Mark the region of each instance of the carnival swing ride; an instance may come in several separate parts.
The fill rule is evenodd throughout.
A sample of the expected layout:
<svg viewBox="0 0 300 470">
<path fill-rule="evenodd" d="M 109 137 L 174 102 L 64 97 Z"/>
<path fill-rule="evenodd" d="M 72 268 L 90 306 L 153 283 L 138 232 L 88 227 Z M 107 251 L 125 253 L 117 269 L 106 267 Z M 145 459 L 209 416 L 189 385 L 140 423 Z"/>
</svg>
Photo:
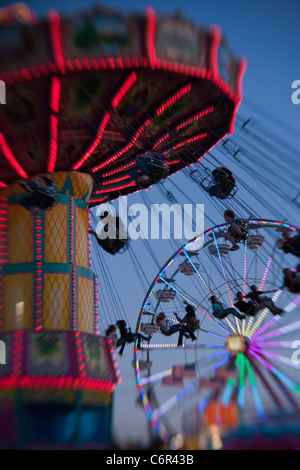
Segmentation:
<svg viewBox="0 0 300 470">
<path fill-rule="evenodd" d="M 197 28 L 180 16 L 157 18 L 151 7 L 144 15 L 125 15 L 97 7 L 93 10 L 73 17 L 61 17 L 53 10 L 44 21 L 32 16 L 17 18 L 10 14 L 1 25 L 1 40 L 10 46 L 0 50 L 0 77 L 6 85 L 6 105 L 0 109 L 1 193 L 1 290 L 0 331 L 7 347 L 7 365 L 0 370 L 1 391 L 11 393 L 10 402 L 18 396 L 18 415 L 28 413 L 38 423 L 38 413 L 31 407 L 28 390 L 45 406 L 51 403 L 53 420 L 61 418 L 58 404 L 81 403 L 79 412 L 83 420 L 85 411 L 101 402 L 101 418 L 109 421 L 112 393 L 118 377 L 113 349 L 103 335 L 105 328 L 98 288 L 113 280 L 108 267 L 99 281 L 92 270 L 91 245 L 97 241 L 110 255 L 126 252 L 140 265 L 128 240 L 95 237 L 95 207 L 135 192 L 145 198 L 145 190 L 158 188 L 169 198 L 174 196 L 166 185 L 175 183 L 171 176 L 179 173 L 202 192 L 220 212 L 229 206 L 243 219 L 246 234 L 236 253 L 230 252 L 230 242 L 226 241 L 226 223 L 213 222 L 211 228 L 175 250 L 175 254 L 161 266 L 147 293 L 138 317 L 135 338 L 145 333 L 147 341 L 134 340 L 134 357 L 137 387 L 151 427 L 163 441 L 168 442 L 180 429 L 186 416 L 217 415 L 217 404 L 230 423 L 255 411 L 262 419 L 275 409 L 299 411 L 299 379 L 288 355 L 299 321 L 288 321 L 298 301 L 297 294 L 282 286 L 282 270 L 286 257 L 278 240 L 283 233 L 294 236 L 299 229 L 285 220 L 259 217 L 239 196 L 239 181 L 229 174 L 224 162 L 211 155 L 212 149 L 229 144 L 241 99 L 241 84 L 246 62 L 234 57 L 217 27 L 207 31 Z M 252 284 L 262 291 L 272 291 L 272 302 L 281 306 L 280 314 L 273 315 L 267 307 L 241 320 L 230 315 L 220 320 L 213 315 L 210 298 L 215 295 L 227 306 L 233 308 L 237 292 L 248 293 Z M 173 311 L 182 316 L 184 301 L 193 307 L 199 320 L 195 341 L 185 338 L 181 347 L 173 343 L 174 336 L 165 336 L 159 330 L 156 320 L 163 308 L 172 323 L 180 323 Z M 107 443 L 112 436 L 95 426 L 93 439 Z M 38 437 L 33 432 L 22 436 L 22 445 L 28 445 Z M 76 445 L 85 445 L 91 438 L 91 433 L 76 438 Z M 47 433 L 44 442 L 61 442 L 57 436 Z M 73 393 L 57 399 L 57 391 Z M 237 151 L 231 153 L 237 163 Z M 288 342 L 280 337 L 289 334 Z"/>
</svg>

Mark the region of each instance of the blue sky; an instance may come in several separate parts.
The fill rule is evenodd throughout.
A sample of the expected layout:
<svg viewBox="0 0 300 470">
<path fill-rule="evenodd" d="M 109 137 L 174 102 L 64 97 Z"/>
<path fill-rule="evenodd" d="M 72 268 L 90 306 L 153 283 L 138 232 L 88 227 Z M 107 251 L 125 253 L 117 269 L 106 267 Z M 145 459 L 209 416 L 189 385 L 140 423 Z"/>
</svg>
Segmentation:
<svg viewBox="0 0 300 470">
<path fill-rule="evenodd" d="M 123 12 L 136 11 L 144 12 L 147 6 L 153 6 L 158 16 L 179 12 L 199 26 L 219 25 L 223 35 L 225 35 L 234 54 L 247 59 L 247 67 L 243 82 L 244 101 L 240 107 L 239 115 L 243 117 L 252 117 L 256 122 L 265 124 L 271 132 L 295 148 L 299 148 L 300 112 L 300 105 L 293 104 L 291 100 L 292 91 L 291 87 L 293 80 L 300 80 L 300 68 L 299 55 L 300 33 L 299 23 L 300 13 L 300 2 L 296 0 L 155 0 L 151 2 L 127 0 L 109 0 L 100 4 Z M 129 439 L 139 439 L 141 435 L 146 437 L 147 427 L 143 411 L 135 405 L 137 395 L 132 364 L 132 351 L 128 346 L 119 364 L 123 380 L 121 385 L 116 389 L 114 401 L 114 416 L 113 423 L 116 436 L 122 441 Z M 129 264 L 127 255 L 118 255 L 114 257 L 105 256 L 106 267 L 109 269 L 133 330 L 145 294 L 139 282 L 135 267 Z M 55 8 L 62 14 L 71 14 L 77 11 L 83 10 L 97 3 L 86 0 L 76 0 L 72 2 L 30 0 L 26 2 L 38 15 L 44 16 L 50 8 Z M 137 245 L 136 252 L 150 283 L 157 273 L 157 267 L 141 243 Z M 152 246 L 162 266 L 175 250 L 165 242 L 160 244 L 154 242 Z M 277 206 L 295 225 L 299 224 L 299 209 L 288 201 L 285 206 L 281 199 Z M 224 222 L 211 206 L 206 205 L 209 214 L 217 224 Z M 159 193 L 153 189 L 146 194 L 149 199 L 160 202 Z M 180 175 L 176 175 L 173 180 L 178 184 L 186 185 L 186 181 Z M 129 203 L 140 202 L 140 196 L 134 195 L 129 198 Z M 201 203 L 201 195 L 198 191 L 194 201 Z M 264 217 L 268 217 L 268 207 L 262 207 L 266 212 Z M 187 193 L 189 197 L 193 197 L 193 191 Z M 211 224 L 207 221 L 206 229 Z"/>
</svg>

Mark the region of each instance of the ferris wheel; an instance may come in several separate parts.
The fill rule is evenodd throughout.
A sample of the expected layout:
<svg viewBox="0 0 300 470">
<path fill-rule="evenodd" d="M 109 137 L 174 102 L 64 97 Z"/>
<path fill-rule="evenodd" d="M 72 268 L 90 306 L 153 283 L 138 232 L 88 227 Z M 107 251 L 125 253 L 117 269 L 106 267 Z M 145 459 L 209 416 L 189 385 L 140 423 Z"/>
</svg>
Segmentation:
<svg viewBox="0 0 300 470">
<path fill-rule="evenodd" d="M 151 335 L 151 340 L 134 344 L 135 366 L 137 387 L 150 425 L 164 442 L 175 436 L 199 431 L 202 422 L 212 425 L 216 423 L 222 432 L 244 423 L 249 423 L 282 413 L 300 412 L 300 381 L 297 348 L 300 324 L 294 309 L 300 303 L 300 296 L 283 288 L 282 271 L 292 260 L 277 247 L 283 232 L 294 233 L 299 229 L 283 221 L 248 219 L 244 221 L 247 232 L 245 239 L 239 243 L 239 250 L 231 251 L 231 244 L 225 239 L 226 225 L 212 227 L 181 247 L 162 267 L 150 286 L 142 305 L 137 321 L 136 332 L 143 332 Z M 185 329 L 182 345 L 179 336 L 187 306 L 192 306 L 199 321 L 198 328 L 194 329 L 194 339 Z M 252 291 L 254 285 L 260 293 L 260 304 L 246 314 L 241 312 L 236 305 L 239 291 L 248 306 L 253 303 L 246 295 Z M 178 325 L 173 334 L 169 335 L 164 334 L 157 321 L 163 311 L 170 325 Z M 222 305 L 223 311 L 231 312 L 222 316 L 214 315 L 212 301 L 214 295 Z"/>
</svg>

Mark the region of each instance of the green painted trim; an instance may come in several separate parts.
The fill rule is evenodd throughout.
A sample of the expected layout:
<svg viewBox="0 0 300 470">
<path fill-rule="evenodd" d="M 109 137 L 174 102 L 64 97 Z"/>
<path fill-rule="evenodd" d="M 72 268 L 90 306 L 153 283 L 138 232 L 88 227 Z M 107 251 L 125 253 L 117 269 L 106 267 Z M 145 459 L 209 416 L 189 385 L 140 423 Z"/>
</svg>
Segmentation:
<svg viewBox="0 0 300 470">
<path fill-rule="evenodd" d="M 67 175 L 64 182 L 63 186 L 61 189 L 60 193 L 63 194 L 69 194 L 69 196 L 74 196 L 74 191 L 73 184 L 71 179 L 70 174 L 67 174 Z"/>
<path fill-rule="evenodd" d="M 26 263 L 9 264 L 3 265 L 3 270 L 2 272 L 3 276 L 7 275 L 27 273 L 34 273 L 36 268 L 35 262 L 30 262 Z M 68 274 L 72 273 L 72 264 L 42 262 L 42 267 L 43 273 L 53 273 L 62 274 L 66 273 Z M 92 280 L 94 275 L 93 271 L 89 268 L 84 267 L 76 265 L 76 271 L 79 276 Z"/>
<path fill-rule="evenodd" d="M 31 273 L 35 271 L 35 262 L 33 261 L 34 262 L 19 263 L 11 264 L 7 264 L 3 265 L 3 269 L 2 273 L 3 275 L 18 274 L 27 273 Z"/>
<path fill-rule="evenodd" d="M 84 210 L 87 211 L 88 205 L 85 201 L 79 198 L 75 198 L 75 197 L 73 198 L 74 204 L 75 206 Z"/>
<path fill-rule="evenodd" d="M 87 210 L 88 206 L 88 203 L 80 198 L 74 197 L 76 196 L 71 196 L 68 194 L 59 194 L 57 198 L 57 203 L 68 204 L 71 197 L 73 198 L 74 204 L 76 206 L 85 210 Z M 8 205 L 16 205 L 14 204 L 20 205 L 20 201 L 19 196 L 22 194 L 26 194 L 24 193 L 20 193 L 20 195 L 14 195 L 8 196 L 7 201 Z M 40 214 L 44 213 L 43 209 Z"/>
<path fill-rule="evenodd" d="M 57 203 L 65 204 L 69 204 L 71 199 L 72 198 L 74 205 L 74 206 L 87 210 L 88 204 L 83 200 L 74 196 L 70 196 L 69 194 L 59 194 L 58 198 L 57 199 Z"/>
<path fill-rule="evenodd" d="M 93 280 L 92 279 L 94 278 L 94 274 L 92 270 L 89 268 L 88 268 L 81 266 L 76 266 L 76 271 L 79 276 L 82 277 Z"/>
<path fill-rule="evenodd" d="M 43 270 L 44 274 L 47 273 L 52 273 L 63 274 L 65 273 L 70 274 L 72 271 L 72 266 L 70 263 L 64 264 L 66 263 L 51 263 L 45 262 L 43 266 Z"/>
</svg>

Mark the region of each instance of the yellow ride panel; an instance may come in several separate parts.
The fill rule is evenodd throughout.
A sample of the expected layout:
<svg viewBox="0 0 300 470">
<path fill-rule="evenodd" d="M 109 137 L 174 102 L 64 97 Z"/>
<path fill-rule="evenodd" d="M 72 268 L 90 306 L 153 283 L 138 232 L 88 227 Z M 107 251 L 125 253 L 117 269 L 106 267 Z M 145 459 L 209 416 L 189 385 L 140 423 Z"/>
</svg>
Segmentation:
<svg viewBox="0 0 300 470">
<path fill-rule="evenodd" d="M 51 273 L 44 273 L 44 294 L 43 324 L 45 329 L 70 329 L 70 301 L 71 297 L 70 278 L 69 274 Z"/>
<path fill-rule="evenodd" d="M 4 295 L 4 307 L 3 311 L 4 327 L 4 331 L 9 331 L 33 328 L 33 319 L 32 315 L 34 299 L 33 298 L 33 293 L 34 277 L 33 273 L 23 273 L 19 274 L 13 274 L 5 275 L 3 279 Z"/>
<path fill-rule="evenodd" d="M 12 264 L 19 263 L 33 262 L 33 221 L 32 214 L 27 210 L 18 204 L 9 205 L 8 214 L 8 231 L 9 235 L 8 252 L 8 263 Z"/>
</svg>

